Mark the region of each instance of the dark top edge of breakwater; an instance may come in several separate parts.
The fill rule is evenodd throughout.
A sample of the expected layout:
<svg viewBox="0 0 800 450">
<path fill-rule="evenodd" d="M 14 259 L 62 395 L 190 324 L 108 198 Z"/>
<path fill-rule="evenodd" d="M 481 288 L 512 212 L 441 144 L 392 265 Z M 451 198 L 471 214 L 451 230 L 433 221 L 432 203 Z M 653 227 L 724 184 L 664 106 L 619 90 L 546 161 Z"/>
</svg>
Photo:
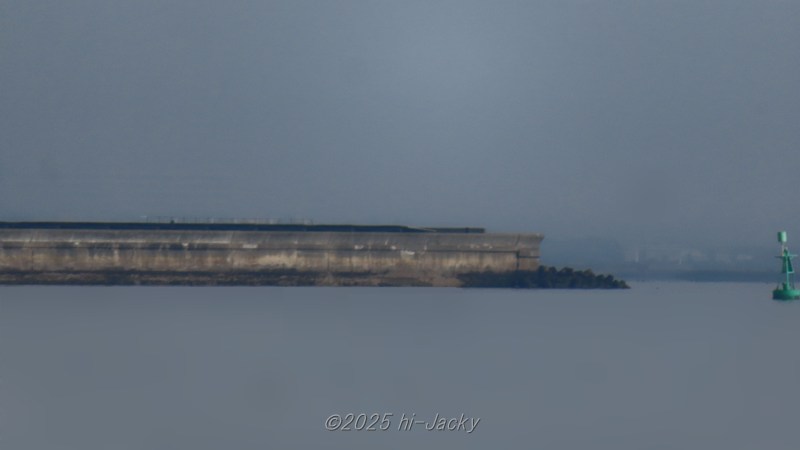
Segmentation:
<svg viewBox="0 0 800 450">
<path fill-rule="evenodd" d="M 205 222 L 98 222 L 41 221 L 43 222 L 0 222 L 0 229 L 54 229 L 77 230 L 151 230 L 210 231 L 276 231 L 299 232 L 346 232 L 403 233 L 463 233 L 478 234 L 485 233 L 485 229 L 477 227 L 418 227 L 402 225 L 367 225 L 345 224 L 275 224 L 261 223 Z"/>
</svg>

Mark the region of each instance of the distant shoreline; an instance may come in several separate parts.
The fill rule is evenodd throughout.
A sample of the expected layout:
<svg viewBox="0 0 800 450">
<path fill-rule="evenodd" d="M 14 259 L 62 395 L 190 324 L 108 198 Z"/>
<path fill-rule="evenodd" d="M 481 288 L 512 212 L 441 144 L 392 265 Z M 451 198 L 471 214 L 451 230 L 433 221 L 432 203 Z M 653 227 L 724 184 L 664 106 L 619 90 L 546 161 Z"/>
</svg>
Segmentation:
<svg viewBox="0 0 800 450">
<path fill-rule="evenodd" d="M 779 281 L 780 274 L 773 271 L 752 271 L 730 270 L 693 270 L 671 271 L 667 270 L 651 271 L 629 271 L 621 270 L 615 272 L 620 276 L 631 281 L 681 281 L 704 282 L 761 282 L 770 283 Z"/>
</svg>

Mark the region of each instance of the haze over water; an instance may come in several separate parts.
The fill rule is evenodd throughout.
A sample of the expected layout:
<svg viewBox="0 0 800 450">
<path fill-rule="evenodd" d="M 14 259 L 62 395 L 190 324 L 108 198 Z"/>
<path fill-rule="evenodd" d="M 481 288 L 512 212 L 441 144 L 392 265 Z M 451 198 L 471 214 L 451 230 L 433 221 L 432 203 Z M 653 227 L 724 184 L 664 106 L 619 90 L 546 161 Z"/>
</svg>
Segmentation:
<svg viewBox="0 0 800 450">
<path fill-rule="evenodd" d="M 151 216 L 308 218 L 323 223 L 396 223 L 426 226 L 484 226 L 495 231 L 538 231 L 551 238 L 600 237 L 636 244 L 644 242 L 727 245 L 770 243 L 773 232 L 800 224 L 794 202 L 800 158 L 800 2 L 739 0 L 643 1 L 615 0 L 422 0 L 386 1 L 230 0 L 120 0 L 4 0 L 0 12 L 0 220 L 128 220 Z"/>
<path fill-rule="evenodd" d="M 415 448 L 426 449 L 542 448 L 551 449 L 796 449 L 800 444 L 796 423 L 800 415 L 799 304 L 769 301 L 772 284 L 638 283 L 626 291 L 468 290 L 462 289 L 382 288 L 3 287 L 0 291 L 0 388 L 2 448 L 99 450 L 114 449 Z M 324 431 L 324 420 L 333 413 L 393 413 L 392 428 L 386 431 Z M 403 412 L 429 420 L 437 413 L 455 418 L 461 414 L 482 419 L 473 432 L 395 429 Z"/>
</svg>

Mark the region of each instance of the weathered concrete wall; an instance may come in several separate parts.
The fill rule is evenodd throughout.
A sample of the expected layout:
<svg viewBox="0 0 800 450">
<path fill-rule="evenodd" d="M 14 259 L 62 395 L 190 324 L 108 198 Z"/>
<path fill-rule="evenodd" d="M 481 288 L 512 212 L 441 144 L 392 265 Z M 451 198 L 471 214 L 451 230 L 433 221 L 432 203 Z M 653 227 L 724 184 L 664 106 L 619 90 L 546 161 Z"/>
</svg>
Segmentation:
<svg viewBox="0 0 800 450">
<path fill-rule="evenodd" d="M 201 284 L 222 280 L 248 279 L 245 284 L 276 284 L 274 280 L 283 281 L 277 284 L 355 285 L 420 285 L 459 286 L 458 275 L 469 272 L 532 270 L 538 267 L 541 234 L 445 233 L 420 233 L 233 231 L 2 229 L 0 233 L 0 282 L 58 282 L 60 276 L 66 282 L 113 282 L 120 279 L 130 282 L 180 283 L 181 274 L 191 275 Z"/>
</svg>

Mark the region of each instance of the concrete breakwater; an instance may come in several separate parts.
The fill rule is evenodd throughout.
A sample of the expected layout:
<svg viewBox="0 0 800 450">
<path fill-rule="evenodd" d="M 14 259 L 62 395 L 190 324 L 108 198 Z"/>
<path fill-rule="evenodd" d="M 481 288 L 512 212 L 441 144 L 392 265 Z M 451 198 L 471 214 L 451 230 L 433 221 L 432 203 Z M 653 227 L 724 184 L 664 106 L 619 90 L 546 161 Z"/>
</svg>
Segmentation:
<svg viewBox="0 0 800 450">
<path fill-rule="evenodd" d="M 462 286 L 464 274 L 530 271 L 539 268 L 539 248 L 543 235 L 536 233 L 487 233 L 481 228 L 420 228 L 400 226 L 323 225 L 294 225 L 183 223 L 0 222 L 0 284 L 168 284 L 233 285 Z"/>
</svg>

